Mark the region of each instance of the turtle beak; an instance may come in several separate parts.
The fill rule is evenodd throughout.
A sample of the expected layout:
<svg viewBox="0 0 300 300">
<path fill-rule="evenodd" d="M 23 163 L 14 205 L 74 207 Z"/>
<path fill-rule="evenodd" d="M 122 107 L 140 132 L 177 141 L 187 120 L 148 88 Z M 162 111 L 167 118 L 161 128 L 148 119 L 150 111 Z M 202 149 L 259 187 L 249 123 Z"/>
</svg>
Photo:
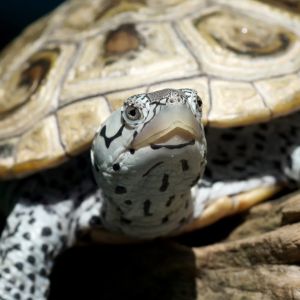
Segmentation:
<svg viewBox="0 0 300 300">
<path fill-rule="evenodd" d="M 164 106 L 159 112 L 138 134 L 132 142 L 132 148 L 137 149 L 154 144 L 161 144 L 176 145 L 192 141 L 193 140 L 202 140 L 202 130 L 201 126 L 191 111 L 186 105 L 182 104 L 178 105 L 174 105 Z"/>
</svg>

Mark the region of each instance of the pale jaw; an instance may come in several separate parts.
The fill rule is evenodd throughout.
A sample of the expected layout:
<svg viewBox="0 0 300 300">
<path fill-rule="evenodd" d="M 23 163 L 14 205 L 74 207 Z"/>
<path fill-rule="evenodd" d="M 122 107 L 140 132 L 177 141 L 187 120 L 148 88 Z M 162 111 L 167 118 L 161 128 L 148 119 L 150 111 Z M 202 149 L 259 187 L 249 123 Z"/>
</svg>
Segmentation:
<svg viewBox="0 0 300 300">
<path fill-rule="evenodd" d="M 201 134 L 202 136 L 201 128 L 195 117 L 187 107 L 186 105 L 182 104 L 176 105 L 171 105 L 164 107 L 160 110 L 159 114 L 154 117 L 149 124 L 142 129 L 132 142 L 132 146 L 135 150 L 151 144 L 159 144 L 163 143 L 170 144 L 180 144 L 189 142 L 192 140 L 201 140 Z"/>
<path fill-rule="evenodd" d="M 92 150 L 92 161 L 96 180 L 103 191 L 104 198 L 101 210 L 101 216 L 104 226 L 109 230 L 140 238 L 152 238 L 170 234 L 178 230 L 189 221 L 193 214 L 194 207 L 190 189 L 202 176 L 206 162 L 206 143 L 203 128 L 201 124 L 201 108 L 199 99 L 194 91 L 186 89 L 184 90 L 166 90 L 148 94 L 139 95 L 129 98 L 125 103 L 123 109 L 115 112 L 105 123 L 95 138 Z M 151 100 L 156 93 L 162 95 L 160 99 Z M 119 119 L 119 125 L 115 124 Z M 123 115 L 127 113 L 131 115 Z"/>
</svg>

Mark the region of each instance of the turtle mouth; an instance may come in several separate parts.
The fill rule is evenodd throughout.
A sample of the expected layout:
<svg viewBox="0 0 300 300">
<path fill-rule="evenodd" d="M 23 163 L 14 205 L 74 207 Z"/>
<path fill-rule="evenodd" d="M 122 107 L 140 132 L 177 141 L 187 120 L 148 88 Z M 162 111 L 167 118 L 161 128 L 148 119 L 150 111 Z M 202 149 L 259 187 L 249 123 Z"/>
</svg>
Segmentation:
<svg viewBox="0 0 300 300">
<path fill-rule="evenodd" d="M 172 105 L 164 107 L 137 135 L 132 142 L 132 148 L 137 149 L 155 144 L 175 146 L 185 144 L 197 140 L 201 140 L 202 136 L 202 132 L 200 124 L 190 110 L 186 105 Z"/>
</svg>

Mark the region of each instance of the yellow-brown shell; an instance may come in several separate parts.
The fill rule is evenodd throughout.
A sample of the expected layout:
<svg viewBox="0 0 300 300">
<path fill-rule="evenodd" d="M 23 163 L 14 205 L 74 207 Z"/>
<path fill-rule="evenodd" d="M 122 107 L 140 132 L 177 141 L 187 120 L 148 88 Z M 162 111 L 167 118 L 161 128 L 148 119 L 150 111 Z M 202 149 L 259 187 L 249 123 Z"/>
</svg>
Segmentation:
<svg viewBox="0 0 300 300">
<path fill-rule="evenodd" d="M 0 64 L 0 178 L 20 176 L 56 165 L 88 148 L 99 124 L 130 95 L 167 87 L 174 88 L 188 87 L 196 89 L 204 102 L 204 123 L 211 126 L 227 127 L 245 125 L 263 121 L 295 111 L 300 108 L 300 19 L 298 2 L 290 0 L 283 1 L 275 0 L 262 1 L 246 0 L 170 0 L 166 1 L 150 0 L 72 0 L 61 6 L 51 14 L 31 26 L 2 53 Z"/>
</svg>

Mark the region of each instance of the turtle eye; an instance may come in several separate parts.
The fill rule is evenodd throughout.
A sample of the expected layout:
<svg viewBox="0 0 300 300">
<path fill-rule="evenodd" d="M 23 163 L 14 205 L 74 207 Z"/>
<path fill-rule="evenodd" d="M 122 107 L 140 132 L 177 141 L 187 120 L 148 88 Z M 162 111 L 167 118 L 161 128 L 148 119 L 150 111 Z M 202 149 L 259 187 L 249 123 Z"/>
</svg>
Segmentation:
<svg viewBox="0 0 300 300">
<path fill-rule="evenodd" d="M 128 119 L 132 121 L 140 120 L 142 118 L 142 114 L 140 110 L 137 107 L 133 106 L 128 106 L 125 110 L 125 114 Z"/>
<path fill-rule="evenodd" d="M 200 97 L 198 95 L 197 98 L 197 104 L 200 109 L 202 106 L 202 101 Z"/>
</svg>

